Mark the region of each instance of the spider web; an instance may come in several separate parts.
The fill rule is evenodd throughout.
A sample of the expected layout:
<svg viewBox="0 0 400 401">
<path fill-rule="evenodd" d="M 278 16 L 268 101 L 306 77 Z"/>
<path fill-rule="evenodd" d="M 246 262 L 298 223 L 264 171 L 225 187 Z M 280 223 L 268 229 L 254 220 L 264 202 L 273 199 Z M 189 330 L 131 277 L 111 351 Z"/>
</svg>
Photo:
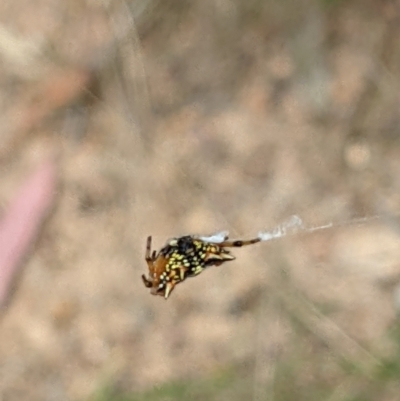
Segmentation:
<svg viewBox="0 0 400 401">
<path fill-rule="evenodd" d="M 358 226 L 370 223 L 374 221 L 387 221 L 390 216 L 379 215 L 369 216 L 351 219 L 341 222 L 330 222 L 324 225 L 307 227 L 299 216 L 293 214 L 290 218 L 271 230 L 268 230 L 259 232 L 258 237 L 263 241 L 269 241 L 299 234 L 313 233 L 314 232 L 327 230 L 341 227 L 352 226 Z"/>
<path fill-rule="evenodd" d="M 268 369 L 260 351 L 265 345 L 266 327 L 272 331 L 271 326 L 281 325 L 282 317 L 276 315 L 275 310 L 285 309 L 287 315 L 294 316 L 321 342 L 334 350 L 334 354 L 343 356 L 352 362 L 368 369 L 380 363 L 380 359 L 367 349 L 334 320 L 328 317 L 306 296 L 291 282 L 285 286 L 280 282 L 278 288 L 269 288 L 275 300 L 269 301 L 266 295 L 262 297 L 262 305 L 258 310 L 258 314 L 254 317 L 257 321 L 257 329 L 254 335 L 254 384 L 253 399 L 263 399 L 260 393 L 261 383 L 266 378 L 260 377 L 260 372 Z M 279 224 L 270 228 L 263 228 L 257 235 L 263 242 L 278 241 L 319 232 L 329 232 L 333 230 L 355 226 L 364 227 L 375 222 L 388 222 L 398 231 L 398 227 L 395 221 L 396 213 L 366 214 L 362 217 L 350 218 L 341 221 L 329 218 L 321 224 L 314 225 L 307 222 L 311 221 L 309 213 L 304 218 L 302 211 L 314 208 L 316 205 L 311 203 L 304 207 L 293 206 L 290 213 L 284 213 L 280 208 L 280 216 L 290 215 L 296 213 Z M 174 157 L 168 161 L 164 156 L 169 147 L 179 147 L 179 142 L 174 140 L 174 133 L 170 132 L 170 139 L 165 139 L 163 144 L 158 143 L 156 147 L 150 139 L 153 155 L 157 161 L 163 161 L 171 166 L 177 164 L 176 168 L 178 185 L 189 188 L 188 204 L 194 198 L 202 198 L 211 210 L 219 217 L 218 222 L 225 222 L 225 226 L 236 233 L 242 231 L 243 225 L 240 230 L 233 217 L 228 214 L 229 208 L 224 209 L 217 195 L 211 191 L 207 191 L 201 180 L 196 175 L 196 169 L 201 171 L 205 176 L 214 174 L 213 167 L 208 170 L 202 166 L 193 166 L 194 173 L 188 170 L 194 163 L 193 159 L 179 165 Z M 305 157 L 310 159 L 309 166 L 309 175 L 329 183 L 332 176 L 329 144 L 325 147 L 322 156 L 319 146 L 320 139 L 315 137 L 313 143 L 315 148 L 308 152 Z M 365 157 L 366 147 L 357 139 L 354 144 L 349 144 L 347 157 L 354 161 L 354 165 L 357 169 L 357 157 Z M 302 190 L 298 188 L 289 196 L 283 193 L 286 183 L 284 180 L 270 189 L 276 198 L 296 198 Z M 209 236 L 200 236 L 202 240 L 219 243 L 223 241 L 229 231 L 221 231 Z M 161 195 L 168 189 L 160 179 L 154 174 L 155 187 Z M 267 213 L 260 212 L 259 215 L 254 214 L 247 220 L 256 221 L 258 225 L 264 226 L 260 221 Z M 241 191 L 248 194 L 253 187 L 241 182 Z M 270 369 L 270 382 L 274 383 L 274 363 L 267 364 Z M 332 139 L 332 147 L 339 152 L 341 144 Z M 173 192 L 173 199 L 179 204 L 179 190 Z M 340 393 L 342 387 L 338 386 L 337 391 L 333 392 L 331 399 L 341 399 L 334 396 Z M 311 86 L 320 87 L 319 82 L 307 82 Z M 283 305 L 282 309 L 276 308 L 276 299 Z M 353 127 L 349 126 L 348 137 L 352 136 Z M 321 171 L 317 171 L 316 164 L 313 159 L 317 159 Z M 199 128 L 199 124 L 195 124 L 194 135 Z M 336 216 L 348 215 L 348 210 L 342 214 L 338 213 Z M 296 128 L 292 127 L 294 137 L 296 133 Z M 148 92 L 144 98 L 149 101 Z M 320 158 L 324 159 L 326 164 L 320 162 Z M 172 236 L 182 234 L 171 232 Z M 174 227 L 170 224 L 169 229 L 173 231 Z M 296 206 L 303 204 L 301 199 Z M 191 187 L 191 181 L 197 183 Z M 351 189 L 351 180 L 347 189 Z M 181 210 L 181 204 L 175 208 Z M 187 134 L 186 139 L 194 132 Z M 239 207 L 231 204 L 231 208 Z M 140 48 L 137 54 L 142 54 Z M 344 281 L 347 276 L 343 273 Z M 201 223 L 201 219 L 195 220 Z M 269 264 L 264 261 L 264 265 Z"/>
</svg>

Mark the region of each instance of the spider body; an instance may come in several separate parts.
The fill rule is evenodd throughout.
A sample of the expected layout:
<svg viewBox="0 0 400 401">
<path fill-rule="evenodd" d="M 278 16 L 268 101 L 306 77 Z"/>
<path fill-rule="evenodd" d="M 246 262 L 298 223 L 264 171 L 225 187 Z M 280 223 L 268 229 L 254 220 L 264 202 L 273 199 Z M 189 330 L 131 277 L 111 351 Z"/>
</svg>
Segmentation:
<svg viewBox="0 0 400 401">
<path fill-rule="evenodd" d="M 201 273 L 205 268 L 215 265 L 220 265 L 225 262 L 236 259 L 227 248 L 234 247 L 239 247 L 254 244 L 262 240 L 258 238 L 247 240 L 228 241 L 228 235 L 224 233 L 209 237 L 185 236 L 171 239 L 166 244 L 158 253 L 151 250 L 151 235 L 147 239 L 146 252 L 145 257 L 148 267 L 149 273 L 148 277 L 142 274 L 142 279 L 146 287 L 151 289 L 151 294 L 164 296 L 167 299 L 176 285 L 189 277 L 195 276 Z"/>
</svg>

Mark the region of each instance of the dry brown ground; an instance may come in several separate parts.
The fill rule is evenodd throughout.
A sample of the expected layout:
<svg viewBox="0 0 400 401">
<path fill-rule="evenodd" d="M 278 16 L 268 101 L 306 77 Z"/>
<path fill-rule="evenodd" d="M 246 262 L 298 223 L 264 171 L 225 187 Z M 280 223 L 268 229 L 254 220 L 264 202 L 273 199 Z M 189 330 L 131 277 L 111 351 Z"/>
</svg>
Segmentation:
<svg viewBox="0 0 400 401">
<path fill-rule="evenodd" d="M 221 1 L 197 1 L 185 6 L 178 1 L 123 3 L 70 2 L 17 0 L 0 4 L 0 102 L 2 109 L 0 200 L 3 208 L 29 170 L 50 153 L 58 153 L 61 173 L 57 206 L 45 227 L 1 322 L 0 361 L 0 399 L 5 400 L 83 400 L 107 381 L 116 382 L 126 391 L 138 391 L 173 379 L 203 376 L 224 365 L 247 363 L 257 380 L 264 382 L 294 336 L 288 314 L 298 317 L 332 352 L 369 367 L 393 348 L 386 334 L 396 319 L 395 297 L 400 269 L 400 242 L 397 219 L 400 189 L 399 104 L 400 52 L 397 2 L 355 1 L 343 4 L 303 1 L 295 4 Z M 187 233 L 207 233 L 228 228 L 234 237 L 250 237 L 262 229 L 271 229 L 295 213 L 309 226 L 350 222 L 353 217 L 383 215 L 387 219 L 375 219 L 358 226 L 347 225 L 238 250 L 236 262 L 212 269 L 178 287 L 169 300 L 150 296 L 139 277 L 145 271 L 144 252 L 145 238 L 151 233 L 157 247 L 169 237 Z M 332 391 L 341 383 L 333 380 Z"/>
</svg>

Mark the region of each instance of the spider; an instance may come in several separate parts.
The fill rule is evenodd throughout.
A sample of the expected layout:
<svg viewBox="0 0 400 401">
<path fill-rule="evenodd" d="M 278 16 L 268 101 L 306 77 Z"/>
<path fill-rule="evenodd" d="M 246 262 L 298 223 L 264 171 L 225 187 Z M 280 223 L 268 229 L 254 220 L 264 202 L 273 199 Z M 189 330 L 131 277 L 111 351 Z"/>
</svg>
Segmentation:
<svg viewBox="0 0 400 401">
<path fill-rule="evenodd" d="M 227 248 L 236 247 L 240 247 L 257 243 L 263 240 L 261 237 L 248 240 L 239 240 L 229 241 L 229 237 L 226 232 L 222 232 L 209 237 L 201 237 L 189 235 L 170 239 L 166 244 L 158 253 L 151 250 L 151 244 L 152 238 L 150 235 L 147 239 L 145 258 L 148 266 L 149 273 L 148 277 L 142 274 L 142 279 L 144 284 L 147 288 L 151 288 L 151 294 L 164 296 L 165 300 L 169 297 L 175 286 L 189 277 L 195 276 L 199 274 L 206 268 L 210 266 L 218 266 L 228 261 L 236 259 Z"/>
</svg>

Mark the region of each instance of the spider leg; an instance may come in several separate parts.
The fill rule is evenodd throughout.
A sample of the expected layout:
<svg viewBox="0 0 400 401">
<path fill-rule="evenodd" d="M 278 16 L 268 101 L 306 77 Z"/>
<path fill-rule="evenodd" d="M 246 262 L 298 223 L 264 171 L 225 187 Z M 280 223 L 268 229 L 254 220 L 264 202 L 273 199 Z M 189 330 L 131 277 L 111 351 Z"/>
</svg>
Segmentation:
<svg viewBox="0 0 400 401">
<path fill-rule="evenodd" d="M 150 261 L 152 260 L 151 255 L 151 247 L 152 237 L 150 236 L 148 236 L 146 244 L 146 248 L 145 257 L 146 261 Z"/>
<path fill-rule="evenodd" d="M 236 259 L 234 255 L 232 255 L 229 251 L 225 251 L 224 253 L 211 253 L 207 255 L 206 254 L 205 261 L 206 267 L 214 266 L 218 266 L 225 262 L 230 261 Z"/>
<path fill-rule="evenodd" d="M 142 277 L 143 282 L 145 286 L 145 287 L 150 288 L 152 287 L 152 282 L 145 277 L 145 275 L 140 276 Z"/>
<path fill-rule="evenodd" d="M 149 278 L 146 278 L 145 275 L 142 275 L 142 279 L 144 284 L 147 288 L 151 288 L 153 284 L 152 283 L 152 274 L 154 267 L 153 263 L 154 259 L 151 255 L 151 244 L 152 236 L 148 236 L 146 244 L 145 259 L 148 266 L 149 274 Z M 154 251 L 153 254 L 154 256 Z"/>
<path fill-rule="evenodd" d="M 247 240 L 243 240 L 225 241 L 218 244 L 216 244 L 223 248 L 226 247 L 240 247 L 254 244 L 259 242 L 262 240 L 259 238 L 255 238 L 253 239 Z"/>
<path fill-rule="evenodd" d="M 240 247 L 254 244 L 260 242 L 260 238 L 255 238 L 248 240 L 240 240 L 228 241 L 226 240 L 222 242 L 214 245 L 219 247 L 220 251 L 215 252 L 211 252 L 205 256 L 205 260 L 206 266 L 212 266 L 219 265 L 225 262 L 230 261 L 235 259 L 235 256 L 233 255 L 227 250 L 224 248 L 235 247 Z"/>
<path fill-rule="evenodd" d="M 151 271 L 151 268 L 153 267 L 153 263 L 154 257 L 153 259 L 154 253 L 154 251 L 152 256 L 151 254 L 151 244 L 152 238 L 150 235 L 147 239 L 145 257 L 145 259 L 148 265 L 149 271 Z"/>
</svg>

